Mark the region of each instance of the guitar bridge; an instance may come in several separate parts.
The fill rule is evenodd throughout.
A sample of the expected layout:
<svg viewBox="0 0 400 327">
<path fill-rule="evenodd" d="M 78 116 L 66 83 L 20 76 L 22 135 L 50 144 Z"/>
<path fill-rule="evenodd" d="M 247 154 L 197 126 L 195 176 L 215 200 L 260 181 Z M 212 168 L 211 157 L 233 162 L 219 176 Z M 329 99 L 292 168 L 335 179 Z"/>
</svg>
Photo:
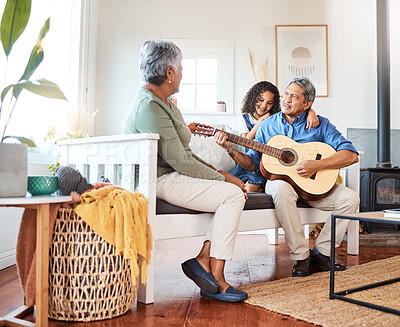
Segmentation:
<svg viewBox="0 0 400 327">
<path fill-rule="evenodd" d="M 320 160 L 322 156 L 321 154 L 317 153 L 315 160 Z M 315 180 L 316 176 L 316 173 L 314 174 L 310 177 L 310 179 Z"/>
</svg>

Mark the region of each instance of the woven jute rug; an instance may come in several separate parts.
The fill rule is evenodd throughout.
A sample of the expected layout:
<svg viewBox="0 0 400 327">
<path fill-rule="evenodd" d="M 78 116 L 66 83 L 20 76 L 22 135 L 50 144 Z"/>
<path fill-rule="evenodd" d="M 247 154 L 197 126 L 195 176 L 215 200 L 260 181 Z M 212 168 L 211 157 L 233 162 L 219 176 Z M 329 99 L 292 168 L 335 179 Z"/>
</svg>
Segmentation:
<svg viewBox="0 0 400 327">
<path fill-rule="evenodd" d="M 344 326 L 400 326 L 400 316 L 379 311 L 339 300 L 329 300 L 329 272 L 320 272 L 307 277 L 287 278 L 274 281 L 243 286 L 239 288 L 249 293 L 249 297 L 246 303 L 262 307 L 269 310 L 283 314 L 318 325 L 333 327 Z M 357 266 L 351 267 L 344 271 L 335 273 L 335 292 L 394 278 L 400 277 L 400 255 L 388 259 L 380 260 Z M 400 310 L 400 282 L 347 295 L 352 298 Z"/>
</svg>

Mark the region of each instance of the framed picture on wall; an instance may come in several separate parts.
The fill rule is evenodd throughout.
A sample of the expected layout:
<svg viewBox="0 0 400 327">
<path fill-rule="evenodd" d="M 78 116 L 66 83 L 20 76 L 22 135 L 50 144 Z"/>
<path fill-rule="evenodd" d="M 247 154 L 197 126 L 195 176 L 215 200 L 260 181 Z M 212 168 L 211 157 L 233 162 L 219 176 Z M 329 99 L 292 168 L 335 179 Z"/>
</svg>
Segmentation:
<svg viewBox="0 0 400 327">
<path fill-rule="evenodd" d="M 276 73 L 277 87 L 282 94 L 289 83 L 294 77 L 308 77 L 313 83 L 316 88 L 316 96 L 323 97 L 328 97 L 328 59 L 327 50 L 327 25 L 275 25 L 276 47 Z"/>
</svg>

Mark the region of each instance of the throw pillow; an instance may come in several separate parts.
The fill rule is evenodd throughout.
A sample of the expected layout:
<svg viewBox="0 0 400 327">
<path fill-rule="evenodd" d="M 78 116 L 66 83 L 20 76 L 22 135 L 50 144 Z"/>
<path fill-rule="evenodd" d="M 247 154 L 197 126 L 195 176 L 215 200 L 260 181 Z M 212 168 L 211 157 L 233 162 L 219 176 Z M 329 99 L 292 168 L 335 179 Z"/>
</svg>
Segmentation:
<svg viewBox="0 0 400 327">
<path fill-rule="evenodd" d="M 202 159 L 212 165 L 216 168 L 228 172 L 234 168 L 235 164 L 232 158 L 228 155 L 224 149 L 214 142 L 213 137 L 205 137 L 196 135 L 192 135 L 191 141 L 189 145 L 194 153 Z"/>
</svg>

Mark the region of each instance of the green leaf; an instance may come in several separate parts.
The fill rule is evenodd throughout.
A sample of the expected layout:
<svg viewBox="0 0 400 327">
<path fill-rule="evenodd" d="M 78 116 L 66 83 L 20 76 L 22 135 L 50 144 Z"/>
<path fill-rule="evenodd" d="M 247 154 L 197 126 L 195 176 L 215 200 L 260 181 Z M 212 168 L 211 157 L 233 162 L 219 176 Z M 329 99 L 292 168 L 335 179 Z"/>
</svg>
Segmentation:
<svg viewBox="0 0 400 327">
<path fill-rule="evenodd" d="M 58 85 L 52 82 L 45 79 L 41 79 L 34 81 L 28 81 L 24 80 L 14 85 L 14 90 L 13 88 L 14 96 L 17 92 L 19 94 L 23 88 L 33 93 L 49 98 L 54 98 L 58 99 L 67 100 L 65 96 Z"/>
<path fill-rule="evenodd" d="M 31 0 L 8 0 L 5 6 L 1 22 L 0 32 L 1 36 L 1 40 L 5 54 L 8 58 L 14 44 L 17 40 L 24 30 L 28 22 L 30 16 L 31 8 Z"/>
<path fill-rule="evenodd" d="M 19 81 L 24 80 L 29 80 L 29 79 L 40 64 L 42 61 L 44 57 L 43 48 L 40 46 L 35 45 L 32 50 L 26 67 L 24 72 Z"/>
<path fill-rule="evenodd" d="M 17 139 L 20 143 L 25 144 L 27 144 L 28 147 L 36 147 L 36 145 L 33 140 L 24 137 L 14 136 L 5 136 L 2 140 L 2 141 L 8 138 L 10 138 Z"/>
<path fill-rule="evenodd" d="M 38 41 L 36 42 L 40 43 L 41 43 L 41 42 L 48 32 L 50 27 L 50 18 L 48 18 L 45 23 L 43 27 L 41 29 L 39 34 Z"/>
<path fill-rule="evenodd" d="M 4 99 L 9 90 L 15 85 L 13 84 L 10 85 L 4 88 L 1 94 L 1 101 L 2 103 Z"/>
<path fill-rule="evenodd" d="M 44 56 L 43 49 L 41 45 L 42 42 L 44 38 L 48 32 L 50 27 L 50 18 L 48 18 L 45 23 L 43 27 L 41 28 L 37 42 L 33 48 L 31 52 L 31 54 L 24 72 L 19 81 L 24 80 L 29 80 L 33 73 L 35 71 L 42 61 Z"/>
<path fill-rule="evenodd" d="M 50 164 L 48 168 L 50 173 L 52 173 L 52 176 L 55 176 L 56 171 L 59 166 L 60 168 L 60 163 L 58 162 L 55 164 Z"/>
</svg>

